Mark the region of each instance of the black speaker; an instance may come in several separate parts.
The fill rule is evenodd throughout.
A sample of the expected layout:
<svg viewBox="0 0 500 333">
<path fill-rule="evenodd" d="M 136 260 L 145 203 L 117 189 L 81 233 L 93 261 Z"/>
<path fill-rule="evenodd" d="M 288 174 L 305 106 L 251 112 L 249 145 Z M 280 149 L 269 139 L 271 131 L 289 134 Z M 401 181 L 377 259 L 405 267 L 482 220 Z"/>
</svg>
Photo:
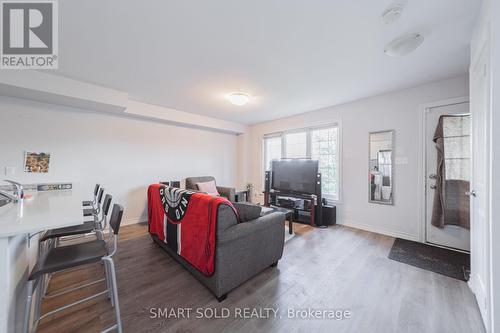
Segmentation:
<svg viewBox="0 0 500 333">
<path fill-rule="evenodd" d="M 321 194 L 321 190 L 322 184 L 321 185 L 322 180 L 321 177 L 321 173 L 318 173 L 317 176 L 315 187 L 315 192 L 318 198 L 319 199 L 317 200 L 322 202 Z"/>
<path fill-rule="evenodd" d="M 322 216 L 323 214 L 322 206 L 323 204 L 321 186 L 322 188 L 322 182 L 321 173 L 318 173 L 317 176 L 315 187 L 316 200 L 315 213 L 315 222 L 316 226 L 321 227 L 326 227 L 326 225 L 324 225 Z"/>
<path fill-rule="evenodd" d="M 265 192 L 269 192 L 271 189 L 271 171 L 266 171 L 265 174 L 265 185 L 264 190 Z"/>
<path fill-rule="evenodd" d="M 322 225 L 324 226 L 335 225 L 336 223 L 336 206 L 327 205 L 323 205 L 322 208 Z"/>
</svg>

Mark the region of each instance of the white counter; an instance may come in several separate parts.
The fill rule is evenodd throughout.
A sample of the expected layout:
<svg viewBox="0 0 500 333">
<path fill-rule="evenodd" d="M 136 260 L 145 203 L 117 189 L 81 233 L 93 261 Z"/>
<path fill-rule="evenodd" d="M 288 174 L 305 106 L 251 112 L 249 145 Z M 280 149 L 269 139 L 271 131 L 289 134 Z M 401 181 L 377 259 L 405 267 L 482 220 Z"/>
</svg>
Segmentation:
<svg viewBox="0 0 500 333">
<path fill-rule="evenodd" d="M 29 274 L 37 259 L 38 239 L 37 235 L 28 243 L 28 235 L 44 230 L 81 224 L 84 220 L 83 215 L 82 198 L 80 186 L 73 184 L 73 190 L 39 192 L 35 191 L 26 191 L 25 195 L 32 195 L 32 198 L 26 199 L 19 203 L 8 203 L 0 208 L 0 332 L 22 332 L 22 321 L 26 299 L 26 285 Z"/>
<path fill-rule="evenodd" d="M 39 231 L 82 224 L 84 220 L 83 216 L 82 197 L 79 186 L 73 185 L 73 190 L 53 191 L 40 192 L 34 191 L 26 191 L 24 195 L 32 195 L 30 199 L 25 199 L 17 203 L 12 202 L 0 207 L 0 238 L 23 234 L 35 233 Z"/>
</svg>

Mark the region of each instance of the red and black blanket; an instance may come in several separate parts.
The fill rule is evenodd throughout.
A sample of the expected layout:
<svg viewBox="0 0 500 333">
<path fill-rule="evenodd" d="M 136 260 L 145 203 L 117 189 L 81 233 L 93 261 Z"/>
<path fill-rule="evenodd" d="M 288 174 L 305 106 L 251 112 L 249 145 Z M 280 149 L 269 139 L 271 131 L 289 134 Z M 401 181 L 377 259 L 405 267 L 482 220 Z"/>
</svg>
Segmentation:
<svg viewBox="0 0 500 333">
<path fill-rule="evenodd" d="M 149 185 L 148 194 L 148 213 L 149 233 L 156 236 L 166 243 L 168 247 L 182 257 L 194 267 L 206 276 L 210 276 L 214 273 L 215 263 L 217 216 L 218 207 L 223 204 L 229 205 L 234 209 L 232 205 L 226 198 L 216 197 L 201 193 L 171 187 L 159 184 Z"/>
</svg>

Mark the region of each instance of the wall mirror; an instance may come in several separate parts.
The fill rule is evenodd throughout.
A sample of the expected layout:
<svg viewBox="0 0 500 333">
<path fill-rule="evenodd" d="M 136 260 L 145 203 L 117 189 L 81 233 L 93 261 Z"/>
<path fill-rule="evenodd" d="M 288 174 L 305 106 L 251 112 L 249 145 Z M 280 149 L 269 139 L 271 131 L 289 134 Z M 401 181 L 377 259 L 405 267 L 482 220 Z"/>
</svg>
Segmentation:
<svg viewBox="0 0 500 333">
<path fill-rule="evenodd" d="M 394 148 L 394 130 L 386 130 L 388 131 L 369 132 L 369 202 L 375 203 L 392 205 L 394 200 L 393 185 Z"/>
</svg>

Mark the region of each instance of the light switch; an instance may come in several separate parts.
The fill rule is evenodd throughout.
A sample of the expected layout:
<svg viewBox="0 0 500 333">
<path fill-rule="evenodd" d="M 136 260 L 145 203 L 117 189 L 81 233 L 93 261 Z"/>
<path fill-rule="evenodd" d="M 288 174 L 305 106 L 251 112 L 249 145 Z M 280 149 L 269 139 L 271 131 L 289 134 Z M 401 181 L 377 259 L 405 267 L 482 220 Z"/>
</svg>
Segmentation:
<svg viewBox="0 0 500 333">
<path fill-rule="evenodd" d="M 408 158 L 406 157 L 396 157 L 395 162 L 396 165 L 407 165 L 408 163 Z"/>
<path fill-rule="evenodd" d="M 15 167 L 12 167 L 8 166 L 6 167 L 5 168 L 5 176 L 11 176 L 15 175 L 15 171 L 16 171 Z"/>
</svg>

